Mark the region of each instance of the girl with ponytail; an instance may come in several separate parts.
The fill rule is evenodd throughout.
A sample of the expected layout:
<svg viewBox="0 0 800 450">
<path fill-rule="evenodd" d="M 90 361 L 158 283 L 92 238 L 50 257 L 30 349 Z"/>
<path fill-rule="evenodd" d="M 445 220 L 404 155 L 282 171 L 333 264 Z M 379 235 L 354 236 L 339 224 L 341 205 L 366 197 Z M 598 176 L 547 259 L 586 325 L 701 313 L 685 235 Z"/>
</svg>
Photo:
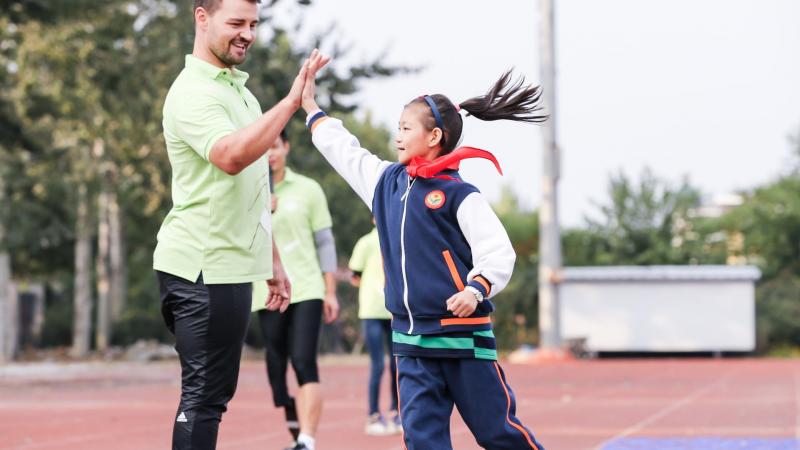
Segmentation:
<svg viewBox="0 0 800 450">
<path fill-rule="evenodd" d="M 385 295 L 387 309 L 392 313 L 392 349 L 396 360 L 400 413 L 406 449 L 452 449 L 449 430 L 451 411 L 455 405 L 480 446 L 489 449 L 543 449 L 530 430 L 515 417 L 516 400 L 498 360 L 490 313 L 495 309 L 491 300 L 510 280 L 516 256 L 504 227 L 477 188 L 461 179 L 458 169 L 461 160 L 469 158 L 489 159 L 502 174 L 498 161 L 490 152 L 472 147 L 459 147 L 465 116 L 487 121 L 506 120 L 535 123 L 547 120 L 540 110 L 541 87 L 526 85 L 523 80 L 513 81 L 510 71 L 502 75 L 487 93 L 456 104 L 442 94 L 424 95 L 411 100 L 403 109 L 395 142 L 398 152 L 398 163 L 383 161 L 362 147 L 337 119 L 328 117 L 314 101 L 316 71 L 328 60 L 312 53 L 302 99 L 314 145 L 374 213 L 386 276 Z"/>
</svg>

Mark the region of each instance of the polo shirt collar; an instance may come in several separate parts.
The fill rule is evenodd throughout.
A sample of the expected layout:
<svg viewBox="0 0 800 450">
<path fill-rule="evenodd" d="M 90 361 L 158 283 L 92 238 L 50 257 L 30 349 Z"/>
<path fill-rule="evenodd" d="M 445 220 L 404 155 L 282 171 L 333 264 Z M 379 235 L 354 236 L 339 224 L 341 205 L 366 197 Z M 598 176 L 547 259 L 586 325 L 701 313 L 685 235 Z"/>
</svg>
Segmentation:
<svg viewBox="0 0 800 450">
<path fill-rule="evenodd" d="M 298 175 L 294 172 L 286 165 L 283 179 L 278 183 L 275 184 L 275 190 L 281 189 L 288 184 L 290 184 L 297 179 Z"/>
<path fill-rule="evenodd" d="M 222 78 L 228 80 L 234 81 L 241 86 L 243 86 L 249 77 L 249 74 L 236 68 L 231 69 L 218 67 L 191 54 L 187 54 L 185 58 L 185 66 L 186 68 L 200 73 L 209 78 L 214 79 Z"/>
<path fill-rule="evenodd" d="M 296 173 L 292 171 L 289 167 L 285 167 L 285 171 L 284 178 L 281 182 L 290 182 L 294 181 L 297 177 Z"/>
</svg>

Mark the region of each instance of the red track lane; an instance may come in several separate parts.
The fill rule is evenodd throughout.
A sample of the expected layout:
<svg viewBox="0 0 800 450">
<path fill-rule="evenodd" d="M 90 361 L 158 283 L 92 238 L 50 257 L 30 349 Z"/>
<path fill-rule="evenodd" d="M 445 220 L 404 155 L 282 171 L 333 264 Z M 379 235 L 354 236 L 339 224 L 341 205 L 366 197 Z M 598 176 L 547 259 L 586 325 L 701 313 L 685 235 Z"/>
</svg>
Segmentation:
<svg viewBox="0 0 800 450">
<path fill-rule="evenodd" d="M 629 437 L 693 437 L 800 438 L 800 360 L 740 359 L 718 360 L 651 359 L 647 360 L 609 360 L 503 366 L 518 399 L 518 416 L 549 450 L 599 449 L 611 439 Z M 148 364 L 131 363 L 54 365 L 47 364 L 0 366 L 0 449 L 119 450 L 169 449 L 171 428 L 179 393 L 179 369 L 177 361 Z M 366 413 L 366 386 L 368 371 L 364 358 L 356 361 L 326 360 L 320 367 L 326 403 L 318 438 L 319 450 L 402 450 L 400 437 L 369 437 L 362 434 Z M 280 411 L 272 407 L 262 361 L 244 361 L 237 393 L 222 421 L 218 446 L 219 450 L 282 449 L 289 441 Z M 479 449 L 458 415 L 454 414 L 451 428 L 455 450 Z"/>
</svg>

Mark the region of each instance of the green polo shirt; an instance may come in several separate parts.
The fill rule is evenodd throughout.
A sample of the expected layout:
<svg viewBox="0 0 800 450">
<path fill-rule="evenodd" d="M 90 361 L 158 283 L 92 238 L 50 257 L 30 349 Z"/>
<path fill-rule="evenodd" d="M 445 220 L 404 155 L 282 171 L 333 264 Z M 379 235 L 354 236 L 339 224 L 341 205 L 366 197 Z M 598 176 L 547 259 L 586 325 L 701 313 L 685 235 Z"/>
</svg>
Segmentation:
<svg viewBox="0 0 800 450">
<path fill-rule="evenodd" d="M 325 294 L 325 284 L 318 258 L 314 233 L 333 226 L 325 195 L 319 184 L 310 178 L 296 173 L 286 167 L 285 178 L 274 186 L 274 194 L 277 199 L 277 209 L 272 215 L 275 245 L 277 245 L 284 268 L 291 283 L 292 294 L 291 303 L 314 299 L 322 299 Z M 268 292 L 266 284 L 262 282 L 255 282 L 253 292 L 253 311 L 263 309 Z"/>
<path fill-rule="evenodd" d="M 371 232 L 359 239 L 354 248 L 349 264 L 350 269 L 357 272 L 361 272 L 361 278 L 359 288 L 359 319 L 391 319 L 391 315 L 385 306 L 384 291 L 385 281 L 383 263 L 377 229 L 373 228 Z"/>
<path fill-rule="evenodd" d="M 236 69 L 220 68 L 187 54 L 185 66 L 168 92 L 163 110 L 163 125 L 167 151 L 172 170 L 172 196 L 173 206 L 162 223 L 153 259 L 153 268 L 194 282 L 202 271 L 205 284 L 243 283 L 269 279 L 272 275 L 272 242 L 268 211 L 270 196 L 268 185 L 268 167 L 266 157 L 260 158 L 234 177 L 227 174 L 208 161 L 209 153 L 216 141 L 254 122 L 262 115 L 258 101 L 244 85 L 249 75 Z"/>
</svg>

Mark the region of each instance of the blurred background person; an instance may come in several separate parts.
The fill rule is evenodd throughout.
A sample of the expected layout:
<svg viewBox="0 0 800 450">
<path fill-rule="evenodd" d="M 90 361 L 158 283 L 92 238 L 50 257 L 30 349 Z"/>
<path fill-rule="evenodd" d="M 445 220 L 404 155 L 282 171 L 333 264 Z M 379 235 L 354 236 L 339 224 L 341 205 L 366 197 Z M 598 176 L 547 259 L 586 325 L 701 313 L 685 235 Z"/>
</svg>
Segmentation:
<svg viewBox="0 0 800 450">
<path fill-rule="evenodd" d="M 358 301 L 359 305 L 358 316 L 362 321 L 364 339 L 370 358 L 370 372 L 368 388 L 368 418 L 364 433 L 370 435 L 383 435 L 401 432 L 402 428 L 398 412 L 396 367 L 392 352 L 391 315 L 385 306 L 384 289 L 385 282 L 383 264 L 377 230 L 374 226 L 371 231 L 358 240 L 353 250 L 349 265 L 352 271 L 351 284 L 359 288 Z M 388 348 L 389 362 L 389 391 L 391 400 L 388 419 L 381 414 L 379 406 L 379 395 L 381 379 L 385 365 L 384 347 Z"/>
<path fill-rule="evenodd" d="M 272 218 L 273 233 L 287 273 L 293 284 L 290 306 L 284 314 L 264 309 L 262 301 L 267 292 L 259 285 L 254 286 L 253 310 L 257 312 L 265 348 L 267 372 L 275 406 L 284 408 L 288 427 L 295 441 L 290 448 L 296 450 L 314 450 L 316 433 L 323 406 L 317 362 L 320 329 L 323 316 L 326 323 L 331 323 L 338 317 L 339 307 L 334 276 L 337 265 L 331 217 L 324 192 L 316 181 L 294 172 L 285 165 L 290 148 L 286 133 L 282 131 L 272 144 L 268 153 L 274 192 L 277 202 Z M 289 393 L 286 378 L 289 360 L 292 365 L 299 387 L 297 404 Z"/>
</svg>

